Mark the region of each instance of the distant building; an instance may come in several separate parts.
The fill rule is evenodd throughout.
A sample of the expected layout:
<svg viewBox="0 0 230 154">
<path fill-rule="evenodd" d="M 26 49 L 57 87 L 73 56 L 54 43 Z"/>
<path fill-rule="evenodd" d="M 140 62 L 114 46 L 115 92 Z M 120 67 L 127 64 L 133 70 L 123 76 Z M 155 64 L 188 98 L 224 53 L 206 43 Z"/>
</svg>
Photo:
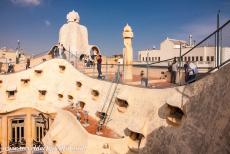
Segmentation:
<svg viewBox="0 0 230 154">
<path fill-rule="evenodd" d="M 0 48 L 0 62 L 5 63 L 10 61 L 11 58 L 11 62 L 15 62 L 16 56 L 16 50 L 10 49 L 5 47 L 1 47 L 3 48 Z M 22 61 L 26 59 L 26 57 L 29 57 L 30 55 L 26 53 L 22 50 L 20 51 L 21 53 L 20 61 Z"/>
<path fill-rule="evenodd" d="M 181 43 L 182 51 L 181 49 L 182 54 L 190 50 L 194 45 L 191 41 L 191 36 L 188 44 L 186 41 L 182 40 L 171 39 L 167 37 L 164 41 L 162 41 L 160 45 L 160 49 L 154 49 L 156 48 L 138 51 L 138 60 L 143 63 L 144 61 L 146 64 L 147 60 L 150 63 L 164 60 L 175 57 L 179 57 L 180 55 L 180 45 Z M 192 61 L 196 63 L 198 67 L 211 67 L 215 66 L 215 51 L 216 49 L 214 45 L 203 44 L 205 45 L 197 47 L 195 49 L 183 57 L 182 61 Z M 221 48 L 222 56 L 222 62 L 230 58 L 230 47 L 223 47 Z M 160 63 L 155 65 L 163 66 L 167 66 L 167 62 L 163 63 Z"/>
</svg>

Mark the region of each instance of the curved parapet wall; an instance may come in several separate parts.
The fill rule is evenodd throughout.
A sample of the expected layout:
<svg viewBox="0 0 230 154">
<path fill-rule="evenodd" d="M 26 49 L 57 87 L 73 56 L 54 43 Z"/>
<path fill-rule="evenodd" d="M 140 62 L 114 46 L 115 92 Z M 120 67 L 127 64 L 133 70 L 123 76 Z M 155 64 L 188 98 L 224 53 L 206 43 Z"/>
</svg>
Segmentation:
<svg viewBox="0 0 230 154">
<path fill-rule="evenodd" d="M 183 107 L 186 114 L 186 120 L 183 121 L 180 127 L 162 126 L 155 129 L 147 136 L 147 143 L 143 149 L 139 152 L 144 154 L 151 153 L 211 153 L 215 154 L 222 153 L 230 153 L 230 144 L 229 146 L 230 137 L 229 133 L 230 129 L 230 99 L 229 95 L 230 89 L 230 79 L 229 75 L 230 71 L 230 65 L 227 65 L 218 71 L 211 75 L 193 84 L 186 87 L 185 88 L 182 94 L 189 99 L 187 103 Z"/>
<path fill-rule="evenodd" d="M 210 122 L 210 133 L 218 131 L 221 135 L 225 130 L 214 130 L 217 126 L 213 123 L 223 116 L 223 121 L 219 121 L 222 129 L 226 126 L 228 131 L 225 117 L 229 117 L 229 107 L 226 103 L 230 99 L 226 97 L 229 90 L 229 78 L 227 74 L 230 66 L 226 65 L 223 69 L 193 84 L 185 86 L 162 89 L 150 89 L 134 87 L 120 84 L 116 86 L 117 84 L 90 78 L 76 70 L 70 63 L 62 59 L 52 59 L 26 71 L 7 75 L 1 75 L 0 94 L 1 105 L 8 106 L 17 106 L 18 104 L 31 103 L 54 106 L 56 108 L 62 108 L 69 105 L 75 105 L 82 100 L 85 104 L 83 109 L 88 111 L 90 116 L 96 117 L 97 112 L 107 112 L 109 118 L 105 124 L 124 137 L 125 145 L 122 141 L 121 145 L 128 147 L 139 147 L 142 151 L 147 153 L 152 150 L 158 152 L 172 148 L 174 151 L 178 152 L 174 143 L 180 144 L 194 152 L 199 147 L 196 143 L 200 136 L 206 137 L 205 141 L 200 140 L 203 145 L 207 147 L 206 150 L 210 150 L 208 145 L 210 136 L 205 135 L 205 131 L 209 129 Z M 8 99 L 10 89 L 15 91 L 14 99 Z M 227 145 L 225 141 L 216 140 L 216 143 L 223 143 L 223 147 Z M 119 143 L 116 143 L 114 147 L 115 151 L 119 149 Z M 125 104 L 125 110 L 118 105 Z M 215 115 L 209 117 L 209 110 Z M 217 94 L 215 88 L 223 92 Z M 164 138 L 158 135 L 162 132 L 164 133 Z M 141 143 L 135 142 L 141 137 Z M 24 83 L 25 79 L 29 79 L 28 83 Z M 171 135 L 176 141 L 169 139 Z M 162 145 L 161 149 L 155 148 Z M 36 70 L 40 70 L 41 73 L 37 73 Z M 166 142 L 172 144 L 166 146 Z M 186 150 L 181 147 L 180 151 Z M 214 101 L 222 100 L 220 103 Z M 115 102 L 120 100 L 120 104 Z M 222 110 L 224 115 L 220 115 Z M 186 135 L 186 139 L 181 138 Z M 224 103 L 220 106 L 217 106 L 221 103 Z M 66 122 L 74 122 L 66 120 Z M 59 134 L 55 135 L 59 138 Z M 104 140 L 99 138 L 98 140 Z"/>
<path fill-rule="evenodd" d="M 112 151 L 118 153 L 124 153 L 128 150 L 124 143 L 126 141 L 123 139 L 110 139 L 102 137 L 89 134 L 85 129 L 83 129 L 79 121 L 72 114 L 67 111 L 60 110 L 57 115 L 49 131 L 43 139 L 43 142 L 47 148 L 48 149 L 52 147 L 57 150 L 52 152 L 53 151 L 46 151 L 51 154 L 56 152 L 59 150 L 62 152 L 69 153 L 67 154 L 86 153 L 90 154 L 93 153 L 97 153 L 110 152 Z M 117 149 L 118 146 L 123 148 Z M 120 144 L 123 143 L 123 146 Z"/>
</svg>

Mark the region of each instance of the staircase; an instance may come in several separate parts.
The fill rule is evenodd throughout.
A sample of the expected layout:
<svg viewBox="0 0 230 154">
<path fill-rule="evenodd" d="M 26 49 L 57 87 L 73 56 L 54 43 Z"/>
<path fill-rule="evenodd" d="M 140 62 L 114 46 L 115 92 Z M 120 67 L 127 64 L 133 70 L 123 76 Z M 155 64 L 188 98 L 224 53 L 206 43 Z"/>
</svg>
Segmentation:
<svg viewBox="0 0 230 154">
<path fill-rule="evenodd" d="M 118 84 L 120 80 L 120 65 L 118 65 L 118 68 L 115 78 L 111 84 L 111 86 L 107 94 L 103 107 L 101 111 L 101 113 L 105 113 L 105 116 L 101 118 L 100 117 L 100 122 L 98 123 L 102 123 L 100 124 L 105 125 L 110 121 L 112 120 L 110 119 L 115 103 L 117 95 L 118 94 L 120 89 L 118 88 Z M 107 102 L 109 103 L 108 106 L 106 106 Z M 114 88 L 114 84 L 115 82 L 115 86 Z"/>
</svg>

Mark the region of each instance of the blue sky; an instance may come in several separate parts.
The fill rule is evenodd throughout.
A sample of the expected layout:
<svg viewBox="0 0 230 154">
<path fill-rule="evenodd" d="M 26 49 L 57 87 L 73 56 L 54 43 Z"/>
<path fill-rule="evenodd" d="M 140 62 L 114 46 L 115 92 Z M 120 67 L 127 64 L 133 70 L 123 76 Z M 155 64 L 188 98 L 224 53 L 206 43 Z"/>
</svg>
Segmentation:
<svg viewBox="0 0 230 154">
<path fill-rule="evenodd" d="M 132 28 L 134 33 L 133 46 L 135 52 L 141 49 L 151 48 L 154 46 L 159 47 L 160 42 L 167 37 L 187 40 L 190 33 L 197 42 L 210 33 L 215 30 L 216 24 L 216 14 L 219 8 L 221 11 L 221 22 L 223 23 L 230 19 L 230 0 L 163 0 L 159 1 L 149 0 L 0 0 L 0 47 L 5 46 L 15 49 L 17 45 L 17 40 L 20 40 L 22 48 L 28 52 L 34 54 L 46 51 L 50 49 L 52 45 L 58 41 L 58 35 L 59 29 L 66 21 L 66 14 L 70 11 L 74 10 L 78 12 L 80 16 L 80 23 L 88 28 L 89 38 L 90 44 L 97 44 L 101 49 L 103 54 L 109 55 L 121 52 L 123 47 L 122 31 L 127 22 Z"/>
</svg>

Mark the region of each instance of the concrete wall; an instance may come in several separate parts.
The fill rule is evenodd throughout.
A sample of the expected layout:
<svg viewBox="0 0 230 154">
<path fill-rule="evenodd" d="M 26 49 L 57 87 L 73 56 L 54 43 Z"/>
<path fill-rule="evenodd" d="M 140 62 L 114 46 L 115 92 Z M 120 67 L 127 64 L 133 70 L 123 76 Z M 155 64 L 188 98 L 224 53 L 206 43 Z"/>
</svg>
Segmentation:
<svg viewBox="0 0 230 154">
<path fill-rule="evenodd" d="M 73 103 L 83 100 L 86 104 L 85 108 L 91 116 L 96 117 L 95 113 L 98 111 L 106 112 L 110 102 L 113 102 L 109 109 L 110 118 L 107 125 L 120 135 L 125 136 L 125 139 L 130 139 L 125 132 L 126 129 L 143 134 L 144 138 L 141 142 L 141 146 L 143 153 L 149 153 L 150 151 L 174 153 L 185 153 L 187 148 L 189 153 L 197 153 L 200 148 L 203 152 L 211 150 L 222 150 L 224 152 L 229 148 L 224 136 L 220 135 L 230 129 L 226 122 L 229 120 L 229 106 L 225 103 L 229 102 L 228 94 L 230 81 L 228 76 L 230 66 L 227 66 L 218 72 L 191 85 L 171 88 L 159 89 L 150 89 L 134 87 L 126 85 L 119 84 L 115 92 L 116 84 L 88 77 L 78 71 L 69 63 L 62 59 L 53 59 L 39 65 L 26 71 L 21 72 L 8 75 L 1 75 L 0 78 L 3 82 L 0 86 L 0 96 L 1 104 L 6 108 L 10 106 L 16 108 L 21 104 L 28 106 L 31 103 L 38 105 L 51 106 L 54 108 L 61 108 Z M 185 113 L 182 123 L 179 127 L 172 126 L 167 120 L 165 116 L 167 112 L 166 108 L 167 104 L 177 107 Z M 16 100 L 11 100 L 7 99 L 6 91 L 8 86 L 13 84 L 17 86 Z M 119 107 L 115 102 L 116 97 L 128 102 L 128 106 L 124 112 L 119 112 Z M 47 89 L 47 94 L 43 100 L 39 100 L 38 89 Z M 29 76 L 30 80 L 28 86 L 22 85 L 20 79 L 24 76 Z M 210 142 L 213 132 L 219 133 L 215 137 L 222 137 L 222 139 L 215 139 L 215 143 Z M 100 96 L 93 97 L 91 93 L 92 90 L 97 90 Z M 62 90 L 64 98 L 60 100 L 57 95 Z M 76 81 L 82 82 L 82 87 L 76 88 Z M 36 74 L 34 70 L 42 70 L 42 74 Z M 126 144 L 120 143 L 127 148 L 130 144 L 127 140 Z M 59 65 L 65 66 L 65 70 L 60 70 Z M 68 95 L 73 96 L 74 100 L 68 100 Z M 69 130 L 72 132 L 80 133 L 76 130 Z M 217 128 L 216 120 L 221 127 Z M 221 92 L 217 93 L 215 88 Z M 114 92 L 114 98 L 111 97 Z M 207 131 L 210 135 L 206 135 Z M 209 145 L 213 145 L 214 149 Z"/>
<path fill-rule="evenodd" d="M 230 136 L 229 132 L 230 128 L 230 122 L 229 124 L 230 115 L 230 96 L 229 98 L 230 84 L 229 76 L 230 70 L 230 65 L 229 65 L 217 72 L 187 87 L 181 92 L 184 98 L 188 98 L 188 102 L 184 104 L 184 111 L 186 111 L 186 118 L 182 123 L 180 127 L 164 126 L 163 125 L 152 131 L 147 137 L 147 143 L 143 149 L 141 149 L 140 153 L 170 153 L 174 154 L 183 153 L 210 153 L 217 154 L 219 153 L 226 154 L 230 152 L 230 144 L 229 146 Z M 157 121 L 152 121 L 153 126 Z"/>
</svg>

